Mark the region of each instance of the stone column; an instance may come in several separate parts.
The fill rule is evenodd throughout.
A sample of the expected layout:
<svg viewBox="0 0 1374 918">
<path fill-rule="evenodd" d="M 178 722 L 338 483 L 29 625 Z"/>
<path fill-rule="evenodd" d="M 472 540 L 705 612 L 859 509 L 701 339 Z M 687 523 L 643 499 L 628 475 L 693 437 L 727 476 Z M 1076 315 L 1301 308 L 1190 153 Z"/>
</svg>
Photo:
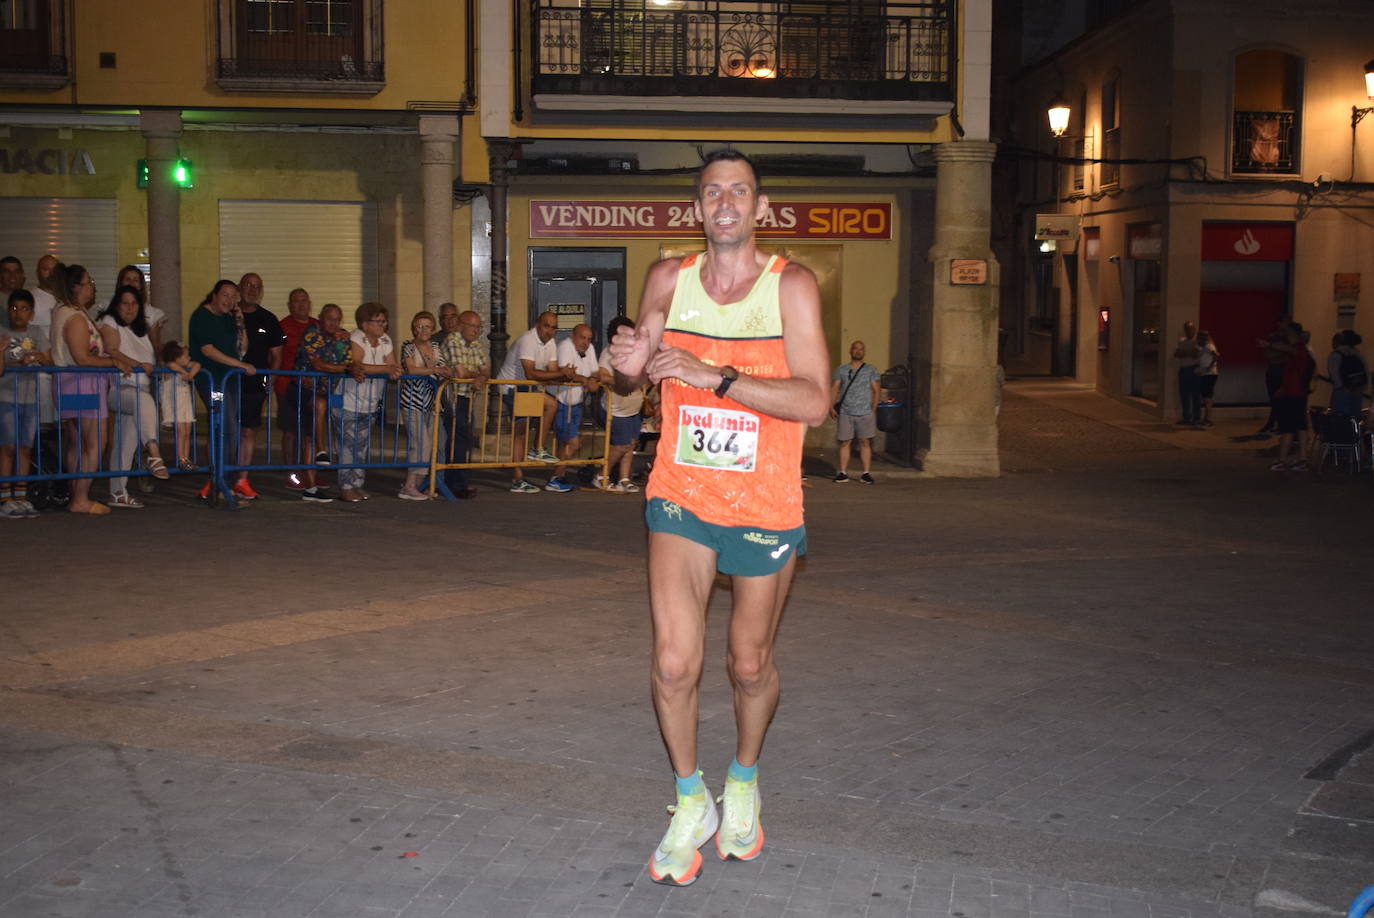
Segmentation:
<svg viewBox="0 0 1374 918">
<path fill-rule="evenodd" d="M 417 119 L 421 144 L 421 170 L 423 209 L 423 309 L 436 311 L 441 303 L 453 301 L 453 189 L 456 140 L 459 132 L 457 115 L 426 115 Z"/>
<path fill-rule="evenodd" d="M 179 138 L 182 132 L 181 112 L 176 110 L 150 110 L 140 112 L 140 126 L 146 142 L 146 156 L 149 172 L 147 195 L 148 247 L 151 278 L 150 297 L 152 302 L 168 314 L 164 340 L 182 339 L 182 289 L 179 210 L 179 188 L 174 179 L 175 164 L 179 156 Z"/>
<path fill-rule="evenodd" d="M 935 242 L 928 255 L 933 267 L 933 284 L 930 351 L 930 446 L 919 453 L 923 470 L 934 475 L 957 477 L 991 477 L 999 475 L 997 417 L 999 393 L 997 377 L 998 268 L 991 249 L 991 168 L 997 146 L 991 142 L 960 141 L 939 145 L 935 151 L 937 170 Z M 951 280 L 951 263 L 958 258 L 986 262 L 988 274 L 982 284 L 954 284 Z"/>
<path fill-rule="evenodd" d="M 515 147 L 508 141 L 488 140 L 490 167 L 491 191 L 489 198 L 491 215 L 490 331 L 488 336 L 491 343 L 492 372 L 497 372 L 506 354 L 509 335 L 507 328 L 508 309 L 507 292 L 508 225 L 507 220 L 507 195 L 511 169 L 510 163 Z"/>
</svg>

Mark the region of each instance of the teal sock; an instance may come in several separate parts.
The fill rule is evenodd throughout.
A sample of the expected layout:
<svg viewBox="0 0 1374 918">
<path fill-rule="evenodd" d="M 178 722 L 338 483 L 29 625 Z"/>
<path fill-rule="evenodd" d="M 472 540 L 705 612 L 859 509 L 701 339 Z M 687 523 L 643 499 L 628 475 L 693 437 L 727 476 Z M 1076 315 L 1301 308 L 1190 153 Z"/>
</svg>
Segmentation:
<svg viewBox="0 0 1374 918">
<path fill-rule="evenodd" d="M 676 788 L 678 795 L 685 796 L 705 795 L 706 790 L 700 769 L 693 771 L 691 775 L 685 778 L 675 776 Z"/>
<path fill-rule="evenodd" d="M 747 767 L 741 765 L 737 759 L 733 759 L 727 773 L 727 778 L 734 781 L 746 783 L 757 780 L 758 764 Z"/>
</svg>

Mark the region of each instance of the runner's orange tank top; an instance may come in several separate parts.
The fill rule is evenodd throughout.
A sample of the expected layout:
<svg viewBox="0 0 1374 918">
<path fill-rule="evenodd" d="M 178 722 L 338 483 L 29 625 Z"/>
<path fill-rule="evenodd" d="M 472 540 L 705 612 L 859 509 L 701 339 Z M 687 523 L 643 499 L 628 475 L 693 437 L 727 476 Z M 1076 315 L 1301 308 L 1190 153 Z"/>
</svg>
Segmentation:
<svg viewBox="0 0 1374 918">
<path fill-rule="evenodd" d="M 708 523 L 725 526 L 754 526 L 778 531 L 803 525 L 800 467 L 805 426 L 800 422 L 781 420 L 748 408 L 730 398 L 671 379 L 664 382 L 660 391 L 661 437 L 645 497 L 674 501 Z M 693 254 L 682 261 L 662 341 L 685 349 L 710 366 L 735 366 L 741 373 L 760 378 L 788 378 L 790 374 L 785 354 L 779 296 L 780 279 L 787 260 L 773 255 L 745 299 L 721 306 L 708 295 L 699 279 L 703 258 Z"/>
</svg>

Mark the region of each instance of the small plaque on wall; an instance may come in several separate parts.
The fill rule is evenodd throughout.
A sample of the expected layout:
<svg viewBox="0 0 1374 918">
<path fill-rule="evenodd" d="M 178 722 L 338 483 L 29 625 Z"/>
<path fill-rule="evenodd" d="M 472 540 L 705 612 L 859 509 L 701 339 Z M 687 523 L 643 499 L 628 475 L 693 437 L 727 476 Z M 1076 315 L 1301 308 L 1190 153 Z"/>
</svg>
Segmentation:
<svg viewBox="0 0 1374 918">
<path fill-rule="evenodd" d="M 1334 278 L 1334 298 L 1338 301 L 1350 300 L 1355 301 L 1359 300 L 1361 275 L 1357 273 L 1335 273 Z"/>
<path fill-rule="evenodd" d="M 988 265 L 986 260 L 976 259 L 953 259 L 951 263 L 951 272 L 950 283 L 954 285 L 982 285 L 987 283 Z"/>
</svg>

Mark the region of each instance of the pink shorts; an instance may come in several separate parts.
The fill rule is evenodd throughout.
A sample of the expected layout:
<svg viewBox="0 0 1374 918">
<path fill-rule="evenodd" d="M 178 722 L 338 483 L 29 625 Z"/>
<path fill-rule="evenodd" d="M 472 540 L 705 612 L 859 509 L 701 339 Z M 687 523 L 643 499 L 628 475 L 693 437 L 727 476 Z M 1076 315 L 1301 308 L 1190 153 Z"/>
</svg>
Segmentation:
<svg viewBox="0 0 1374 918">
<path fill-rule="evenodd" d="M 109 375 L 102 373 L 63 373 L 60 368 L 54 374 L 54 395 L 56 415 L 62 419 L 87 418 L 105 418 L 108 413 L 106 395 L 109 385 Z"/>
</svg>

